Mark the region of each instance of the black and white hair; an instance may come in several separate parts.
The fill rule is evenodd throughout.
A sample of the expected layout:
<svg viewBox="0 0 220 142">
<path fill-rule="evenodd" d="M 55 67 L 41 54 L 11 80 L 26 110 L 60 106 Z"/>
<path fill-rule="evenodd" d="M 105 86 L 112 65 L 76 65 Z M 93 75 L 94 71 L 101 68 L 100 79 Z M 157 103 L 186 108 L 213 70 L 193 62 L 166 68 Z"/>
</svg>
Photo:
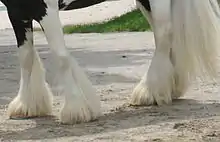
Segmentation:
<svg viewBox="0 0 220 142">
<path fill-rule="evenodd" d="M 156 104 L 160 105 L 172 103 L 172 100 L 183 96 L 192 78 L 198 75 L 198 71 L 204 75 L 204 73 L 214 78 L 216 77 L 216 66 L 217 48 L 220 44 L 218 38 L 220 37 L 219 10 L 219 6 L 216 0 L 136 0 L 137 6 L 149 22 L 152 28 L 154 33 L 156 49 L 149 69 L 135 88 L 130 99 L 130 104 L 135 105 L 151 105 Z M 37 21 L 41 26 L 51 49 L 53 53 L 58 60 L 57 64 L 60 73 L 58 81 L 61 85 L 62 90 L 61 93 L 65 98 L 65 102 L 60 113 L 60 118 L 61 122 L 71 124 L 91 121 L 101 115 L 100 102 L 99 97 L 96 95 L 91 83 L 74 58 L 69 53 L 66 48 L 59 13 L 60 10 L 71 10 L 85 7 L 107 1 L 108 0 L 1 0 L 7 8 L 8 14 L 15 33 L 19 50 L 19 58 L 21 70 L 20 88 L 18 94 L 8 106 L 8 115 L 11 117 L 26 117 L 43 116 L 51 114 L 52 110 L 52 92 L 45 80 L 45 75 L 44 68 L 38 54 L 34 48 L 33 43 L 33 20 Z"/>
</svg>

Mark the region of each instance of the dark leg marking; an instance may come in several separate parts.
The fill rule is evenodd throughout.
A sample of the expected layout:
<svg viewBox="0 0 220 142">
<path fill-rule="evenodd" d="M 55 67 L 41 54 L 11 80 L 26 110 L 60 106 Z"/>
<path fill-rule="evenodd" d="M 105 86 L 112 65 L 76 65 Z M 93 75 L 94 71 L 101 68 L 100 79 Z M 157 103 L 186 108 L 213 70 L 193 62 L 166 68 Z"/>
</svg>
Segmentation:
<svg viewBox="0 0 220 142">
<path fill-rule="evenodd" d="M 26 39 L 26 31 L 27 29 L 31 29 L 33 32 L 32 21 L 33 20 L 22 20 L 18 17 L 12 13 L 8 12 L 9 14 L 9 18 L 13 27 L 15 34 L 17 42 L 17 46 L 19 47 L 23 45 Z"/>
<path fill-rule="evenodd" d="M 30 29 L 33 30 L 32 23 L 33 20 L 39 21 L 42 20 L 42 16 L 43 17 L 47 14 L 46 11 L 47 6 L 45 2 L 42 0 L 2 0 L 6 7 L 8 12 L 9 18 L 13 27 L 17 41 L 17 46 L 19 47 L 24 44 L 24 41 L 27 40 L 26 37 L 25 32 L 26 34 L 26 29 Z"/>
</svg>

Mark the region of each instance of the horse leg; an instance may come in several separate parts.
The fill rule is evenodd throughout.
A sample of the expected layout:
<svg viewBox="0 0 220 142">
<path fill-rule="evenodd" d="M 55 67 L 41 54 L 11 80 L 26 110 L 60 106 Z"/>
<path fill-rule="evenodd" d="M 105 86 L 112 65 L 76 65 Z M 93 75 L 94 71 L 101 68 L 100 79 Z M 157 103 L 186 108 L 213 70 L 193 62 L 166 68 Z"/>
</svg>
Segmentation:
<svg viewBox="0 0 220 142">
<path fill-rule="evenodd" d="M 48 8 L 46 9 L 47 15 L 43 17 L 39 22 L 43 29 L 48 42 L 55 56 L 58 60 L 59 71 L 60 75 L 59 82 L 61 83 L 62 93 L 65 97 L 65 102 L 61 112 L 60 118 L 62 123 L 71 124 L 81 122 L 87 122 L 95 118 L 100 115 L 100 103 L 99 99 L 96 95 L 91 83 L 88 79 L 85 74 L 79 66 L 77 62 L 68 52 L 65 45 L 64 37 L 61 24 L 59 17 L 58 8 L 56 4 L 52 5 L 48 4 Z"/>
<path fill-rule="evenodd" d="M 34 117 L 45 116 L 51 114 L 52 108 L 52 94 L 50 89 L 48 85 L 45 81 L 45 75 L 43 66 L 40 60 L 39 56 L 33 47 L 33 35 L 32 20 L 28 20 L 24 21 L 17 18 L 20 17 L 14 15 L 9 10 L 9 17 L 13 27 L 17 40 L 18 47 L 19 53 L 19 58 L 21 69 L 21 73 L 20 86 L 18 94 L 8 106 L 8 114 L 10 118 L 19 117 L 25 118 L 30 117 Z"/>
<path fill-rule="evenodd" d="M 146 72 L 142 79 L 133 91 L 131 99 L 131 105 L 151 105 L 156 104 L 160 105 L 164 104 L 168 104 L 172 102 L 172 95 L 173 87 L 175 83 L 175 77 L 174 68 L 172 64 L 170 59 L 171 41 L 171 29 L 170 0 L 151 0 L 147 2 L 143 0 L 138 0 L 137 5 L 140 9 L 145 17 L 147 18 L 153 29 L 154 33 L 156 47 L 154 55 L 150 66 L 148 72 Z"/>
</svg>

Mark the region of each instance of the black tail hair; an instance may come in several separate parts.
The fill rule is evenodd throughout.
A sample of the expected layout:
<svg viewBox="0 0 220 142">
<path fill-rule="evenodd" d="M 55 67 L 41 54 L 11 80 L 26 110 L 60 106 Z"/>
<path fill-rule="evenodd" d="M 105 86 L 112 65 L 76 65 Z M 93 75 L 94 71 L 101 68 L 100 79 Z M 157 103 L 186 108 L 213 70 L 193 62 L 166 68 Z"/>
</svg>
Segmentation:
<svg viewBox="0 0 220 142">
<path fill-rule="evenodd" d="M 74 0 L 71 2 L 67 4 L 66 5 L 65 0 L 59 0 L 59 9 L 64 11 L 69 10 L 71 10 L 83 8 L 98 4 L 104 2 L 109 0 Z"/>
</svg>

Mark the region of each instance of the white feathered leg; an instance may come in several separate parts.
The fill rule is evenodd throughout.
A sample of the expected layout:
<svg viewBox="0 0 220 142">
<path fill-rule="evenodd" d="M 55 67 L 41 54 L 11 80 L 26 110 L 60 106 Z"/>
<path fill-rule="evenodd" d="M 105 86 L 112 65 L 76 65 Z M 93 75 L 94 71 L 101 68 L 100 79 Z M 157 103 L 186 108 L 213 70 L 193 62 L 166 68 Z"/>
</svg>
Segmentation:
<svg viewBox="0 0 220 142">
<path fill-rule="evenodd" d="M 45 75 L 43 66 L 37 53 L 33 48 L 33 34 L 31 30 L 32 29 L 25 29 L 26 31 L 26 40 L 23 45 L 19 47 L 19 58 L 21 69 L 21 75 L 20 86 L 18 94 L 10 104 L 9 103 L 8 110 L 8 114 L 11 118 L 18 117 L 24 118 L 31 117 L 38 117 L 43 116 L 50 115 L 52 111 L 52 94 L 50 89 L 48 85 L 45 81 Z M 17 30 L 23 30 L 21 29 L 14 29 Z M 16 34 L 18 34 L 17 31 Z"/>
<path fill-rule="evenodd" d="M 219 20 L 220 10 L 216 0 L 188 0 L 172 1 L 172 8 L 171 5 L 170 0 L 150 0 L 152 13 L 148 13 L 143 6 L 139 3 L 144 15 L 148 16 L 148 18 L 153 27 L 154 35 L 155 33 L 156 50 L 147 75 L 147 72 L 141 81 L 134 90 L 133 95 L 131 100 L 131 104 L 138 105 L 150 105 L 154 103 L 160 104 L 172 102 L 172 99 L 176 99 L 184 94 L 191 80 L 195 78 L 200 73 L 204 79 L 210 79 L 205 77 L 207 74 L 214 82 L 217 75 L 217 64 L 218 48 L 220 44 L 219 40 L 220 34 L 220 27 Z M 168 53 L 170 53 L 170 57 L 168 57 Z"/>
<path fill-rule="evenodd" d="M 58 9 L 57 4 L 52 5 L 48 4 L 47 15 L 39 22 L 43 28 L 48 42 L 55 56 L 57 57 L 59 66 L 60 77 L 59 83 L 61 83 L 62 89 L 62 93 L 65 97 L 65 102 L 63 107 L 61 111 L 60 118 L 62 123 L 72 124 L 82 122 L 87 122 L 96 118 L 100 115 L 100 102 L 99 97 L 95 95 L 95 92 L 93 88 L 91 83 L 86 76 L 83 70 L 80 68 L 75 59 L 70 56 L 65 46 L 64 38 L 60 21 L 58 13 Z M 51 25 L 51 20 L 53 22 Z"/>
<path fill-rule="evenodd" d="M 137 4 L 141 10 L 143 14 L 147 17 L 150 22 L 154 32 L 156 48 L 155 53 L 148 71 L 143 77 L 139 84 L 135 88 L 132 94 L 131 101 L 131 105 L 149 105 L 156 104 L 160 105 L 164 104 L 168 104 L 172 102 L 172 93 L 175 82 L 174 75 L 175 75 L 173 66 L 170 60 L 171 38 L 171 33 L 170 4 L 171 0 L 152 0 L 151 2 L 150 0 L 152 13 L 147 12 L 146 8 L 137 1 Z"/>
</svg>

